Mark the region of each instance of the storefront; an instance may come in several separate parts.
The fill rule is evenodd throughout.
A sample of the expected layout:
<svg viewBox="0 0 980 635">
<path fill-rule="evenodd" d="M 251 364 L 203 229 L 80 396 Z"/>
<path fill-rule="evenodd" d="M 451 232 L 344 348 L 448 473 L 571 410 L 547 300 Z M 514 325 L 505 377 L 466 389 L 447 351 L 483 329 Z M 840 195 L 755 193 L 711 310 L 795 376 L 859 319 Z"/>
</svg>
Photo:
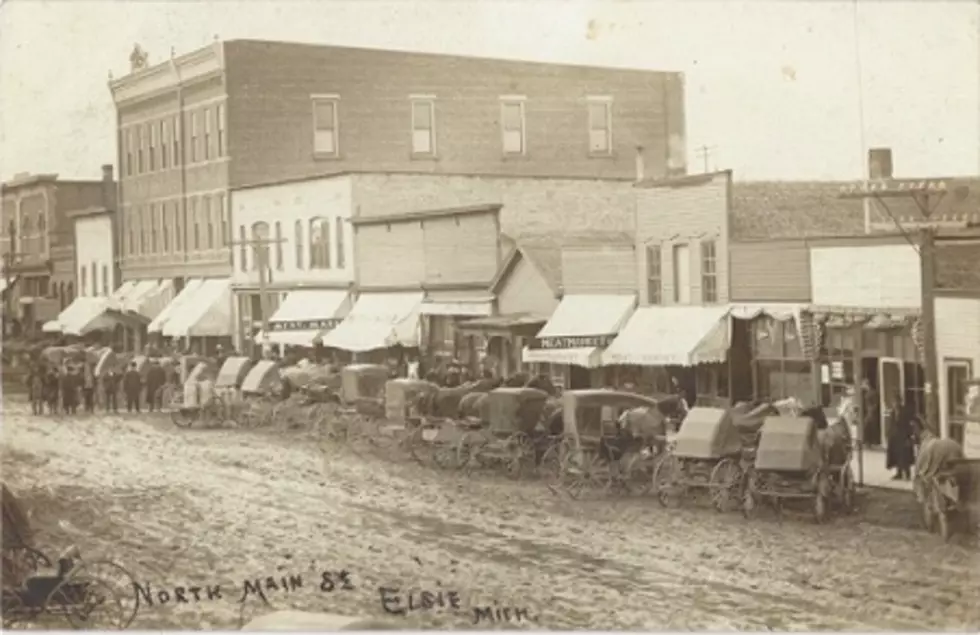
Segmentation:
<svg viewBox="0 0 980 635">
<path fill-rule="evenodd" d="M 229 349 L 231 345 L 232 315 L 232 296 L 229 278 L 200 279 L 196 278 L 188 281 L 183 288 L 149 326 L 147 330 L 151 333 L 159 333 L 162 337 L 182 341 L 185 347 L 192 351 L 202 354 L 212 354 L 219 344 Z"/>
<path fill-rule="evenodd" d="M 347 315 L 351 308 L 350 292 L 346 289 L 302 289 L 288 292 L 284 300 L 268 321 L 269 330 L 267 334 L 261 331 L 255 335 L 254 342 L 260 345 L 268 344 L 278 346 L 282 355 L 286 346 L 308 348 L 312 348 L 316 339 L 322 337 L 337 326 Z"/>
<path fill-rule="evenodd" d="M 143 328 L 147 320 L 123 311 L 121 305 L 115 298 L 102 296 L 93 297 L 84 296 L 78 297 L 55 318 L 44 324 L 43 329 L 45 333 L 65 335 L 75 337 L 84 337 L 102 331 L 101 342 L 107 344 L 113 344 L 123 329 Z"/>
<path fill-rule="evenodd" d="M 420 309 L 424 297 L 423 292 L 367 292 L 360 294 L 347 316 L 333 329 L 321 336 L 323 348 L 333 348 L 353 353 L 355 362 L 367 362 L 380 363 L 386 360 L 393 349 L 397 349 L 399 356 L 406 349 L 418 349 L 420 344 Z"/>
<path fill-rule="evenodd" d="M 802 325 L 806 319 L 803 304 L 776 303 L 764 304 L 743 303 L 730 305 L 731 343 L 729 354 L 733 401 L 779 400 L 794 397 L 807 404 L 817 403 L 817 385 L 814 380 L 815 358 L 804 344 Z"/>
<path fill-rule="evenodd" d="M 710 405 L 728 402 L 730 392 L 727 359 L 729 345 L 729 332 L 728 307 L 715 305 L 689 306 L 647 306 L 638 308 L 622 330 L 602 356 L 603 364 L 609 369 L 620 367 L 619 376 L 628 378 L 641 392 L 657 395 L 675 392 L 670 378 L 675 378 L 687 392 L 696 396 L 699 404 Z"/>
<path fill-rule="evenodd" d="M 429 291 L 420 308 L 422 330 L 421 351 L 428 368 L 436 368 L 441 363 L 454 359 L 474 371 L 478 361 L 478 344 L 464 334 L 460 329 L 461 325 L 474 318 L 485 318 L 493 314 L 493 299 L 486 290 L 481 291 Z"/>
<path fill-rule="evenodd" d="M 535 372 L 551 376 L 552 382 L 566 389 L 577 389 L 605 386 L 612 384 L 612 375 L 603 369 L 603 352 L 615 339 L 632 315 L 636 305 L 635 295 L 580 294 L 563 296 L 553 315 L 523 350 L 523 362 L 535 365 Z"/>
<path fill-rule="evenodd" d="M 466 320 L 459 325 L 459 333 L 468 340 L 468 346 L 472 346 L 477 358 L 478 367 L 472 370 L 487 370 L 497 377 L 507 377 L 525 371 L 522 353 L 526 344 L 530 342 L 546 322 L 543 318 L 525 314 L 510 314 Z M 550 368 L 543 371 L 550 375 Z"/>
</svg>

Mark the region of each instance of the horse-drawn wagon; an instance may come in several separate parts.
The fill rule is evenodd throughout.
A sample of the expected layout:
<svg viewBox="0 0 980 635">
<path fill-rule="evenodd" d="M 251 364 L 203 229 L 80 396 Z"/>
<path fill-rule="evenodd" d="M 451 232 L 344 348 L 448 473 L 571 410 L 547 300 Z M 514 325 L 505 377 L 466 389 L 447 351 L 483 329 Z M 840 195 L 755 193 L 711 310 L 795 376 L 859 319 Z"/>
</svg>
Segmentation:
<svg viewBox="0 0 980 635">
<path fill-rule="evenodd" d="M 279 395 L 281 388 L 280 370 L 276 362 L 269 360 L 259 360 L 250 366 L 241 382 L 240 391 L 243 402 L 243 407 L 239 413 L 236 421 L 240 427 L 252 428 L 268 424 L 272 421 L 276 408 L 280 402 Z"/>
<path fill-rule="evenodd" d="M 184 428 L 189 427 L 196 422 L 202 422 L 206 424 L 222 423 L 227 420 L 228 410 L 225 401 L 216 389 L 217 372 L 208 361 L 200 361 L 189 374 L 183 385 L 183 398 L 181 403 L 171 411 L 171 419 L 176 426 Z"/>
<path fill-rule="evenodd" d="M 614 489 L 628 493 L 641 493 L 647 489 L 656 459 L 666 441 L 666 417 L 661 413 L 656 400 L 632 393 L 607 390 L 571 390 L 562 394 L 562 416 L 563 426 L 561 442 L 541 459 L 543 464 L 554 463 L 552 458 L 557 452 L 557 463 L 555 488 L 577 499 L 585 490 L 606 492 Z"/>
<path fill-rule="evenodd" d="M 957 442 L 949 438 L 941 439 L 928 437 L 922 443 L 916 465 L 916 475 L 914 485 L 916 497 L 922 507 L 923 519 L 927 530 L 937 532 L 947 541 L 958 529 L 962 531 L 970 520 L 971 510 L 975 516 L 980 502 L 980 459 L 965 457 L 963 450 Z"/>
<path fill-rule="evenodd" d="M 544 409 L 549 397 L 547 392 L 534 388 L 506 388 L 493 389 L 480 398 L 484 400 L 486 421 L 480 416 L 461 437 L 457 446 L 460 465 L 468 469 L 491 466 L 503 466 L 513 479 L 534 473 L 541 457 L 546 453 L 551 442 L 541 426 Z"/>
</svg>

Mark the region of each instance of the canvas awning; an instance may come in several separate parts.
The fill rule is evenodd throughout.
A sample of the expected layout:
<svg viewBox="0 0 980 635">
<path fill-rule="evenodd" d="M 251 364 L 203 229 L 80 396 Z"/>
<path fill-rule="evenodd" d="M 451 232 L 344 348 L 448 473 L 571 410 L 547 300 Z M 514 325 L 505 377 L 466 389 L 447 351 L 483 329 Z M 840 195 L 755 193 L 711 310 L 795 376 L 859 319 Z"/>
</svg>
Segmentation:
<svg viewBox="0 0 980 635">
<path fill-rule="evenodd" d="M 110 294 L 110 297 L 120 302 L 121 303 L 125 301 L 126 297 L 130 295 L 134 290 L 139 282 L 136 280 L 128 280 Z"/>
<path fill-rule="evenodd" d="M 81 296 L 74 299 L 56 318 L 45 323 L 42 328 L 43 333 L 60 333 L 68 335 L 81 336 L 94 331 L 113 328 L 126 318 L 118 309 L 118 302 L 110 297 L 100 296 L 93 297 Z"/>
<path fill-rule="evenodd" d="M 428 294 L 421 306 L 420 315 L 432 316 L 486 317 L 493 314 L 493 298 L 486 293 L 434 291 Z"/>
<path fill-rule="evenodd" d="M 729 346 L 729 306 L 647 306 L 637 309 L 619 335 L 603 354 L 603 365 L 617 365 L 662 366 L 671 365 L 690 366 L 701 363 L 721 362 L 725 360 Z"/>
<path fill-rule="evenodd" d="M 315 338 L 336 327 L 351 309 L 350 295 L 347 290 L 331 289 L 304 289 L 289 292 L 283 302 L 269 320 L 268 338 L 263 331 L 254 337 L 256 342 L 311 347 Z"/>
<path fill-rule="evenodd" d="M 148 332 L 162 332 L 165 325 L 174 317 L 178 314 L 179 310 L 185 303 L 189 302 L 204 283 L 204 279 L 194 278 L 187 281 L 182 289 L 164 308 L 151 322 L 147 328 Z"/>
<path fill-rule="evenodd" d="M 745 320 L 752 320 L 761 315 L 766 315 L 778 321 L 786 321 L 792 319 L 799 323 L 800 315 L 806 307 L 806 305 L 795 303 L 734 303 L 729 306 L 731 316 L 736 319 Z"/>
<path fill-rule="evenodd" d="M 161 313 L 174 297 L 174 288 L 172 280 L 166 279 L 162 280 L 146 280 L 138 281 L 134 287 L 122 299 L 122 306 L 124 310 L 141 316 L 149 320 L 153 319 Z"/>
<path fill-rule="evenodd" d="M 566 364 L 592 368 L 602 364 L 602 350 L 610 344 L 630 317 L 635 307 L 635 295 L 569 295 L 564 297 L 549 320 L 523 352 L 523 362 L 530 363 Z"/>
<path fill-rule="evenodd" d="M 348 315 L 336 328 L 326 333 L 322 339 L 323 346 L 336 348 L 353 352 L 362 352 L 400 345 L 413 348 L 419 346 L 419 311 L 424 295 L 420 292 L 401 292 L 383 293 L 362 293 Z"/>
<path fill-rule="evenodd" d="M 232 296 L 230 278 L 218 278 L 216 279 L 206 279 L 197 288 L 187 302 L 181 304 L 171 318 L 163 325 L 162 334 L 168 337 L 185 337 L 228 336 L 232 330 Z"/>
</svg>

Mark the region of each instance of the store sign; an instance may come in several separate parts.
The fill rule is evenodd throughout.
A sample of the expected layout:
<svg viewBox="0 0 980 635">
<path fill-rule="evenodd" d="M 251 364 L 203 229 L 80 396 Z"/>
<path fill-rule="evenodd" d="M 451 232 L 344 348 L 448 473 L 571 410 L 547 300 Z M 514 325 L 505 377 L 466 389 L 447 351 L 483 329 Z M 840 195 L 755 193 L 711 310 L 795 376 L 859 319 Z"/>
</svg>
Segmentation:
<svg viewBox="0 0 980 635">
<path fill-rule="evenodd" d="M 335 328 L 342 320 L 338 318 L 331 318 L 327 319 L 307 320 L 278 321 L 269 324 L 270 331 L 294 331 L 317 330 L 327 330 Z"/>
<path fill-rule="evenodd" d="M 533 349 L 554 350 L 560 350 L 580 348 L 592 348 L 599 347 L 604 348 L 611 344 L 617 335 L 612 334 L 602 335 L 578 336 L 534 338 L 530 341 L 529 348 Z"/>
</svg>

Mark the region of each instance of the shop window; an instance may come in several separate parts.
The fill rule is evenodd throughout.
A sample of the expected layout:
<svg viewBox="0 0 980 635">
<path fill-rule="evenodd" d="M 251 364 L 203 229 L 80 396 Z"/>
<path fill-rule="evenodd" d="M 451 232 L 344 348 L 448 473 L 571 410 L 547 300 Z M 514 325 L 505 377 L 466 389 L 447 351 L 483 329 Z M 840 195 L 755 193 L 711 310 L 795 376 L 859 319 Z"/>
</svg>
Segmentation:
<svg viewBox="0 0 980 635">
<path fill-rule="evenodd" d="M 706 304 L 712 304 L 718 301 L 717 258 L 716 242 L 712 241 L 706 241 L 701 243 L 701 273 L 702 301 Z"/>
<path fill-rule="evenodd" d="M 346 265 L 345 242 L 344 219 L 340 217 L 336 217 L 336 228 L 335 232 L 336 240 L 337 267 L 343 269 Z"/>
<path fill-rule="evenodd" d="M 275 221 L 275 248 L 276 270 L 279 271 L 284 271 L 284 264 L 282 242 L 283 244 L 281 221 Z"/>
<path fill-rule="evenodd" d="M 959 419 L 966 415 L 965 402 L 968 390 L 967 384 L 972 374 L 971 362 L 964 360 L 944 360 L 946 375 L 946 407 L 948 420 Z"/>
<path fill-rule="evenodd" d="M 318 217 L 309 220 L 310 260 L 310 269 L 330 269 L 330 223 L 328 218 Z"/>
<path fill-rule="evenodd" d="M 646 248 L 647 270 L 647 281 L 648 303 L 652 305 L 657 305 L 662 303 L 662 254 L 660 245 L 648 245 Z"/>
<path fill-rule="evenodd" d="M 299 271 L 303 269 L 303 254 L 304 250 L 303 229 L 303 222 L 297 219 L 294 224 L 295 254 L 296 267 Z"/>
<path fill-rule="evenodd" d="M 696 375 L 697 391 L 698 395 L 727 398 L 729 395 L 729 367 L 727 362 L 718 364 L 709 364 L 699 365 L 696 370 Z"/>
<path fill-rule="evenodd" d="M 855 372 L 853 360 L 855 351 L 856 341 L 855 335 L 850 328 L 842 329 L 827 328 L 824 334 L 822 352 L 822 368 L 821 373 L 822 393 L 821 398 L 823 406 L 829 406 L 838 402 L 855 384 Z"/>
<path fill-rule="evenodd" d="M 810 361 L 805 357 L 796 324 L 794 320 L 780 321 L 768 316 L 762 316 L 752 321 L 751 325 L 753 358 L 756 392 L 758 398 L 775 400 L 795 397 L 806 403 L 814 402 L 812 370 Z M 836 360 L 841 362 L 845 361 L 842 353 Z M 848 368 L 852 374 L 850 358 L 847 358 Z"/>
</svg>

